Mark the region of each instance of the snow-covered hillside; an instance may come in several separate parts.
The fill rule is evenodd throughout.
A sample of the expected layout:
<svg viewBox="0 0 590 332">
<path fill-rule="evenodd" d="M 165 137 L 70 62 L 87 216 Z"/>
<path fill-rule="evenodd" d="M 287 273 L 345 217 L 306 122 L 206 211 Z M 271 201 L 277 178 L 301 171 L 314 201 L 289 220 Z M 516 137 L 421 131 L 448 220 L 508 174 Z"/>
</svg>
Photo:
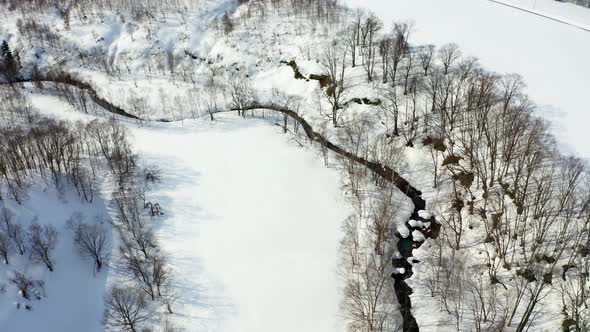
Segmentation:
<svg viewBox="0 0 590 332">
<path fill-rule="evenodd" d="M 554 132 L 564 149 L 590 159 L 590 146 L 585 143 L 585 138 L 588 109 L 585 98 L 590 75 L 590 64 L 587 60 L 590 55 L 590 32 L 524 12 L 486 0 L 417 0 L 413 1 L 399 0 L 384 1 L 378 0 L 345 0 L 352 6 L 358 6 L 371 9 L 388 24 L 394 20 L 409 20 L 415 23 L 411 38 L 419 43 L 441 45 L 447 43 L 457 43 L 466 55 L 477 56 L 485 66 L 502 73 L 517 73 L 522 75 L 527 85 L 527 91 L 531 98 L 539 107 L 539 112 L 552 122 Z M 590 25 L 589 9 L 576 6 L 576 12 L 580 13 L 579 23 Z M 538 1 L 538 6 L 547 6 L 544 1 Z"/>
<path fill-rule="evenodd" d="M 58 209 L 49 221 L 59 233 L 58 246 L 49 248 L 55 271 L 46 258 L 19 254 L 6 243 L 18 243 L 13 222 L 0 223 L 0 255 L 11 262 L 0 266 L 0 304 L 0 329 L 32 330 L 57 316 L 49 331 L 213 331 L 375 331 L 583 331 L 590 328 L 590 176 L 586 166 L 590 151 L 586 145 L 584 96 L 590 68 L 585 58 L 590 52 L 590 32 L 557 20 L 559 4 L 537 1 L 553 19 L 522 10 L 526 1 L 513 0 L 517 8 L 485 0 L 304 0 L 143 0 L 81 0 L 68 4 L 54 0 L 0 3 L 8 14 L 0 27 L 0 207 L 6 205 L 17 214 L 16 223 L 29 230 L 27 215 L 44 215 L 42 209 Z M 105 268 L 95 275 L 80 274 L 82 282 L 62 275 L 84 262 L 72 246 L 72 214 L 79 209 L 86 216 L 103 213 L 100 237 L 107 237 Z M 15 279 L 21 269 L 33 282 L 30 286 L 48 291 L 39 301 L 26 298 Z M 91 289 L 88 307 L 81 305 L 87 293 L 67 289 L 75 284 Z M 26 234 L 25 247 L 34 247 L 34 226 Z"/>
</svg>

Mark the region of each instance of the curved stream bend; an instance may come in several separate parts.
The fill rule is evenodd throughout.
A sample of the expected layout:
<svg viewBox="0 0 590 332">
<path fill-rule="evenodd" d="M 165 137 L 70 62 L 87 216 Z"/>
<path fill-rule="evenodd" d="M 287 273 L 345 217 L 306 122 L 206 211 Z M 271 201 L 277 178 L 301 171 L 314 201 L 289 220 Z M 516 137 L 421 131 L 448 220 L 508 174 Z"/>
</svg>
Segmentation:
<svg viewBox="0 0 590 332">
<path fill-rule="evenodd" d="M 54 75 L 34 80 L 30 79 L 21 79 L 12 83 L 0 83 L 0 85 L 6 85 L 16 83 L 39 83 L 46 82 L 59 83 L 71 86 L 87 92 L 92 101 L 106 110 L 112 113 L 136 120 L 142 120 L 141 118 L 128 112 L 121 108 L 98 96 L 96 91 L 91 85 L 64 73 L 65 74 Z"/>
<path fill-rule="evenodd" d="M 351 160 L 363 165 L 386 180 L 392 183 L 413 202 L 414 208 L 410 218 L 406 223 L 406 227 L 410 230 L 410 235 L 404 239 L 400 234 L 396 233 L 399 240 L 397 247 L 402 257 L 393 260 L 393 267 L 404 269 L 404 274 L 392 274 L 395 281 L 395 290 L 403 320 L 403 331 L 411 332 L 420 331 L 417 322 L 411 311 L 411 300 L 412 288 L 404 281 L 412 276 L 412 264 L 419 262 L 413 259 L 413 249 L 421 246 L 423 242 L 414 241 L 411 233 L 414 229 L 421 231 L 426 238 L 437 238 L 441 227 L 432 216 L 428 219 L 421 217 L 418 212 L 425 209 L 426 203 L 422 197 L 422 193 L 390 167 L 360 157 L 334 144 L 320 134 L 314 131 L 309 123 L 294 111 L 275 105 L 254 103 L 246 107 L 231 109 L 237 111 L 243 111 L 259 109 L 265 109 L 275 111 L 287 115 L 299 123 L 303 128 L 308 138 L 321 144 L 332 151 Z M 429 223 L 430 227 L 422 228 L 413 227 L 408 223 L 411 219 Z"/>
<path fill-rule="evenodd" d="M 413 292 L 412 288 L 404 281 L 412 276 L 412 264 L 419 262 L 412 258 L 413 249 L 421 246 L 423 242 L 414 241 L 411 233 L 414 229 L 421 231 L 427 239 L 431 238 L 435 239 L 438 235 L 440 227 L 433 216 L 427 219 L 420 216 L 418 212 L 425 209 L 426 203 L 422 197 L 422 193 L 390 167 L 358 156 L 336 145 L 320 134 L 314 131 L 311 125 L 294 111 L 277 105 L 252 103 L 245 107 L 232 109 L 232 111 L 244 111 L 260 109 L 265 109 L 278 112 L 287 115 L 299 123 L 303 128 L 308 138 L 319 143 L 328 149 L 340 155 L 363 165 L 389 182 L 393 184 L 408 197 L 410 198 L 414 206 L 410 219 L 406 223 L 411 235 L 405 238 L 396 233 L 399 240 L 397 246 L 401 257 L 393 259 L 393 267 L 404 269 L 404 274 L 392 274 L 395 281 L 395 290 L 403 320 L 403 332 L 409 332 L 420 331 L 417 322 L 411 311 L 411 300 L 410 296 Z M 41 80 L 65 84 L 87 91 L 92 101 L 110 112 L 137 120 L 138 116 L 132 114 L 100 97 L 90 84 L 81 81 L 67 74 L 56 77 L 48 77 Z M 423 228 L 412 227 L 409 223 L 411 219 L 430 223 L 429 227 Z M 20 82 L 31 82 L 31 80 L 21 80 Z"/>
</svg>

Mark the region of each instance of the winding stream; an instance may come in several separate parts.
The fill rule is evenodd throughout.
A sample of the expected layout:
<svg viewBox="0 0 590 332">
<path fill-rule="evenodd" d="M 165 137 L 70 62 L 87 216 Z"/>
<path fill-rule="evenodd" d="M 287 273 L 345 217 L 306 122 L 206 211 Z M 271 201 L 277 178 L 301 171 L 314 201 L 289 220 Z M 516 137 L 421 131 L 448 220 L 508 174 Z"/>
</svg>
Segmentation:
<svg viewBox="0 0 590 332">
<path fill-rule="evenodd" d="M 392 263 L 395 268 L 404 268 L 404 273 L 391 275 L 395 281 L 395 290 L 403 320 L 403 331 L 409 332 L 419 331 L 418 324 L 411 311 L 412 306 L 410 296 L 413 292 L 412 288 L 405 281 L 412 276 L 412 263 L 408 262 L 413 259 L 413 249 L 420 247 L 424 242 L 414 240 L 411 233 L 414 229 L 422 232 L 426 238 L 437 238 L 440 228 L 434 217 L 427 219 L 420 216 L 418 211 L 425 210 L 426 204 L 421 192 L 413 186 L 397 172 L 388 166 L 362 158 L 336 145 L 320 134 L 316 132 L 310 124 L 295 111 L 274 104 L 261 104 L 254 102 L 245 107 L 232 109 L 232 111 L 244 111 L 262 109 L 274 111 L 288 116 L 299 123 L 310 140 L 318 143 L 337 154 L 354 161 L 364 166 L 387 181 L 393 184 L 412 201 L 414 208 L 412 213 L 406 224 L 411 234 L 405 238 L 396 233 L 398 240 L 397 247 L 402 257 L 394 259 Z M 88 84 L 80 81 L 68 75 L 57 77 L 46 77 L 43 81 L 60 83 L 69 85 L 87 91 L 91 100 L 108 111 L 119 115 L 134 119 L 140 118 L 98 96 L 97 92 Z M 409 223 L 411 219 L 430 223 L 429 227 L 423 228 L 412 227 Z M 22 80 L 19 82 L 32 82 L 29 80 Z"/>
</svg>

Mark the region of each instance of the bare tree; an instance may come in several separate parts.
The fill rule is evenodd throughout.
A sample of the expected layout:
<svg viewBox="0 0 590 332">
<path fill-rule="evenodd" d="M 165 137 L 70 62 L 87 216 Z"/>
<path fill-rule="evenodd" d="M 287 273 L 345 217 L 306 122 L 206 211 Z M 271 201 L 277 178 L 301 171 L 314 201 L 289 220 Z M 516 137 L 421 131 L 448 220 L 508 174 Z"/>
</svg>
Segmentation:
<svg viewBox="0 0 590 332">
<path fill-rule="evenodd" d="M 219 88 L 215 85 L 211 85 L 205 89 L 205 97 L 203 100 L 204 107 L 209 115 L 211 121 L 215 121 L 214 114 L 219 111 L 219 101 L 218 92 Z"/>
<path fill-rule="evenodd" d="M 169 281 L 168 283 L 164 288 L 162 292 L 162 294 L 160 298 L 166 309 L 166 310 L 169 314 L 173 314 L 174 313 L 173 308 L 175 304 L 178 300 L 180 297 L 180 293 L 170 285 Z"/>
<path fill-rule="evenodd" d="M 73 240 L 79 252 L 82 256 L 91 258 L 94 262 L 94 267 L 97 272 L 100 272 L 107 255 L 106 240 L 107 239 L 106 232 L 102 225 L 98 222 L 92 223 L 83 223 L 84 217 L 81 213 L 74 213 L 67 222 L 69 228 L 73 231 L 74 235 Z"/>
<path fill-rule="evenodd" d="M 129 332 L 137 332 L 142 331 L 141 326 L 151 318 L 152 314 L 149 309 L 148 304 L 143 293 L 131 288 L 114 286 L 109 291 L 105 302 L 105 322 L 107 326 Z"/>
<path fill-rule="evenodd" d="M 433 188 L 438 188 L 439 183 L 440 171 L 440 155 L 444 148 L 444 144 L 442 139 L 435 139 L 433 143 L 430 144 L 429 148 L 432 162 L 433 184 Z"/>
<path fill-rule="evenodd" d="M 390 59 L 388 62 L 391 68 L 390 68 L 389 72 L 391 84 L 395 86 L 396 84 L 396 79 L 399 65 L 406 55 L 409 48 L 409 37 L 412 30 L 412 24 L 405 22 L 395 22 L 394 25 L 392 34 L 393 42 L 393 47 L 389 53 Z"/>
<path fill-rule="evenodd" d="M 362 48 L 361 48 L 363 59 L 363 64 L 367 75 L 367 79 L 369 82 L 373 81 L 374 73 L 376 62 L 376 55 L 378 51 L 378 46 L 377 36 L 383 25 L 380 19 L 372 13 L 366 17 L 361 28 L 362 42 Z"/>
<path fill-rule="evenodd" d="M 134 280 L 138 282 L 139 289 L 140 289 L 153 300 L 156 300 L 157 292 L 154 286 L 154 277 L 152 267 L 148 258 L 142 257 L 140 253 L 135 249 L 131 243 L 125 241 L 126 243 L 120 246 L 120 256 L 124 271 Z"/>
<path fill-rule="evenodd" d="M 411 48 L 409 48 L 406 54 L 404 66 L 404 96 L 407 95 L 408 91 L 408 84 L 410 81 L 410 77 L 412 76 L 414 68 L 415 50 Z"/>
<path fill-rule="evenodd" d="M 43 288 L 44 284 L 43 281 L 36 280 L 32 280 L 24 274 L 20 272 L 15 272 L 14 277 L 10 278 L 10 282 L 14 284 L 18 288 L 20 293 L 22 297 L 28 300 L 31 300 L 31 295 L 34 295 L 35 299 L 41 299 L 44 292 Z"/>
<path fill-rule="evenodd" d="M 439 54 L 438 54 L 443 66 L 443 71 L 444 75 L 448 74 L 456 61 L 460 58 L 461 54 L 458 45 L 450 43 L 452 44 L 446 44 L 442 46 L 439 50 Z"/>
<path fill-rule="evenodd" d="M 8 257 L 12 252 L 14 248 L 11 240 L 8 235 L 4 232 L 0 230 L 0 255 L 4 260 L 5 264 L 9 264 Z"/>
<path fill-rule="evenodd" d="M 452 177 L 452 183 L 453 193 L 448 195 L 448 201 L 443 205 L 447 206 L 447 210 L 439 214 L 440 217 L 449 234 L 451 235 L 447 236 L 449 246 L 458 251 L 461 247 L 461 242 L 465 227 L 463 218 L 461 213 L 464 207 L 463 196 L 461 193 L 461 188 L 458 186 L 456 177 Z"/>
<path fill-rule="evenodd" d="M 562 326 L 567 327 L 569 331 L 581 332 L 590 330 L 590 295 L 588 291 L 588 284 L 587 277 L 589 270 L 588 258 L 585 263 L 585 264 L 581 266 L 580 271 L 576 278 L 571 278 L 560 284 L 559 292 L 561 293 L 564 315 L 565 317 Z"/>
<path fill-rule="evenodd" d="M 397 305 L 391 300 L 395 298 L 393 285 L 394 281 L 390 275 L 390 255 L 378 255 L 371 249 L 365 252 L 364 244 L 343 249 L 347 256 L 343 273 L 344 281 L 344 296 L 343 307 L 349 329 L 353 331 L 386 331 L 395 330 L 397 315 Z M 348 223 L 346 227 L 357 228 L 344 231 L 349 235 L 363 237 L 362 231 L 358 230 L 358 220 L 350 219 L 354 223 Z M 360 244 L 354 240 L 343 242 L 343 245 Z"/>
<path fill-rule="evenodd" d="M 350 50 L 352 65 L 353 68 L 356 67 L 357 49 L 360 45 L 361 41 L 361 31 L 363 24 L 365 20 L 366 12 L 362 9 L 359 8 L 354 11 L 352 20 L 350 24 L 346 29 L 345 33 L 344 40 L 347 45 L 348 50 Z"/>
<path fill-rule="evenodd" d="M 14 218 L 14 213 L 6 207 L 2 207 L 0 210 L 0 225 L 2 229 L 5 233 L 10 234 L 12 233 L 12 229 L 14 226 L 13 220 Z"/>
<path fill-rule="evenodd" d="M 354 23 L 348 27 L 346 33 L 345 38 L 345 42 L 346 42 L 351 55 L 352 67 L 356 67 L 356 63 L 358 43 L 358 35 L 359 31 L 358 26 Z"/>
<path fill-rule="evenodd" d="M 12 239 L 19 252 L 20 255 L 24 255 L 25 251 L 25 245 L 22 226 L 19 224 L 14 224 L 9 235 Z"/>
<path fill-rule="evenodd" d="M 384 35 L 379 41 L 379 55 L 381 56 L 382 66 L 382 81 L 384 84 L 388 82 L 390 65 L 389 62 L 391 58 L 390 54 L 391 54 L 393 47 L 394 43 L 394 39 L 388 35 Z"/>
<path fill-rule="evenodd" d="M 344 281 L 344 290 L 342 306 L 349 331 L 397 331 L 397 319 L 399 319 L 398 305 L 395 301 L 394 280 L 391 276 L 394 272 L 391 262 L 393 255 L 393 248 L 391 240 L 394 233 L 394 217 L 398 208 L 392 196 L 395 192 L 394 187 L 387 185 L 379 189 L 378 195 L 369 207 L 369 212 L 365 213 L 363 201 L 368 198 L 359 194 L 350 196 L 357 213 L 347 218 L 343 226 L 344 237 L 341 243 L 342 260 L 340 267 L 340 273 Z M 353 171 L 349 173 L 350 182 L 358 182 L 363 175 Z M 378 153 L 374 150 L 369 153 L 375 157 Z M 388 159 L 383 156 L 382 160 Z"/>
<path fill-rule="evenodd" d="M 25 251 L 25 247 L 22 234 L 22 228 L 20 224 L 17 224 L 13 222 L 14 216 L 13 212 L 4 207 L 0 211 L 0 228 L 3 232 L 14 244 L 18 250 L 21 255 L 23 255 Z M 12 249 L 12 245 L 8 245 Z"/>
<path fill-rule="evenodd" d="M 246 116 L 244 112 L 239 110 L 245 109 L 254 99 L 254 94 L 246 78 L 241 75 L 237 77 L 230 78 L 231 82 L 229 88 L 231 102 L 227 104 L 229 104 L 232 109 L 238 109 L 238 115 Z"/>
<path fill-rule="evenodd" d="M 399 136 L 399 124 L 400 108 L 399 106 L 400 98 L 399 94 L 395 85 L 390 85 L 383 89 L 383 95 L 387 103 L 382 104 L 383 112 L 385 118 L 386 124 L 390 129 L 391 125 L 390 122 L 393 122 L 393 130 L 390 135 Z"/>
<path fill-rule="evenodd" d="M 150 258 L 150 263 L 152 270 L 153 280 L 158 296 L 162 296 L 164 288 L 168 281 L 170 277 L 171 272 L 168 266 L 166 254 L 159 252 Z"/>
<path fill-rule="evenodd" d="M 435 46 L 433 45 L 424 45 L 426 46 L 421 46 L 418 50 L 418 58 L 423 71 L 424 76 L 428 76 L 432 63 L 432 61 L 434 57 Z"/>
<path fill-rule="evenodd" d="M 455 326 L 458 331 L 460 328 L 462 319 L 465 312 L 466 298 L 467 294 L 463 291 L 466 287 L 467 279 L 465 273 L 465 258 L 463 252 L 456 253 L 458 254 L 453 253 L 452 257 L 444 257 L 441 266 L 441 279 L 440 294 L 443 306 L 447 313 L 453 317 L 455 321 Z"/>
<path fill-rule="evenodd" d="M 54 263 L 50 253 L 56 248 L 58 237 L 58 231 L 51 225 L 41 225 L 35 222 L 29 226 L 28 236 L 31 248 L 30 253 L 30 259 L 36 262 L 45 264 L 50 271 L 54 271 Z"/>
<path fill-rule="evenodd" d="M 329 78 L 330 83 L 327 87 L 322 89 L 323 94 L 326 99 L 331 105 L 331 112 L 330 117 L 334 127 L 338 127 L 338 121 L 341 116 L 341 109 L 350 87 L 345 78 L 346 66 L 346 57 L 347 51 L 345 46 L 344 48 L 336 41 L 334 41 L 326 48 L 320 60 L 320 62 L 323 68 L 323 73 Z"/>
<path fill-rule="evenodd" d="M 373 244 L 375 255 L 385 255 L 394 235 L 395 227 L 395 219 L 398 207 L 394 202 L 394 196 L 396 188 L 391 186 L 386 186 L 385 188 L 379 189 L 377 196 L 371 206 L 368 227 L 368 231 L 372 237 L 371 241 Z"/>
<path fill-rule="evenodd" d="M 482 273 L 478 273 L 467 282 L 468 291 L 467 292 L 471 297 L 472 301 L 470 306 L 474 321 L 474 325 L 476 332 L 480 332 L 494 330 L 500 330 L 503 326 L 507 313 L 507 307 L 501 304 L 502 300 L 508 301 L 499 297 L 497 290 L 498 285 L 487 283 L 482 276 Z"/>
</svg>

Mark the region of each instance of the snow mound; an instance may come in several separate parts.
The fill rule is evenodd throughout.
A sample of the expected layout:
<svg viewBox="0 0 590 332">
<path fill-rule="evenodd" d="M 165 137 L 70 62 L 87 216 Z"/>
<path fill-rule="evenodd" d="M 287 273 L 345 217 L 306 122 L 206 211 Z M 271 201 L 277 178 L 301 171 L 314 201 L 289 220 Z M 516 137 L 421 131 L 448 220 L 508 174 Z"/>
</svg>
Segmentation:
<svg viewBox="0 0 590 332">
<path fill-rule="evenodd" d="M 417 242 L 423 242 L 425 241 L 425 237 L 422 232 L 421 232 L 418 230 L 414 230 L 412 233 L 413 240 Z"/>
<path fill-rule="evenodd" d="M 423 210 L 419 210 L 418 213 L 419 216 L 424 219 L 430 219 L 432 217 L 432 213 L 429 211 Z"/>
<path fill-rule="evenodd" d="M 406 238 L 410 235 L 410 231 L 408 227 L 404 224 L 399 224 L 397 230 L 402 238 Z"/>
<path fill-rule="evenodd" d="M 408 222 L 411 227 L 416 228 L 420 227 L 422 226 L 422 222 L 417 220 L 411 219 L 412 220 L 408 220 L 410 221 Z"/>
</svg>

